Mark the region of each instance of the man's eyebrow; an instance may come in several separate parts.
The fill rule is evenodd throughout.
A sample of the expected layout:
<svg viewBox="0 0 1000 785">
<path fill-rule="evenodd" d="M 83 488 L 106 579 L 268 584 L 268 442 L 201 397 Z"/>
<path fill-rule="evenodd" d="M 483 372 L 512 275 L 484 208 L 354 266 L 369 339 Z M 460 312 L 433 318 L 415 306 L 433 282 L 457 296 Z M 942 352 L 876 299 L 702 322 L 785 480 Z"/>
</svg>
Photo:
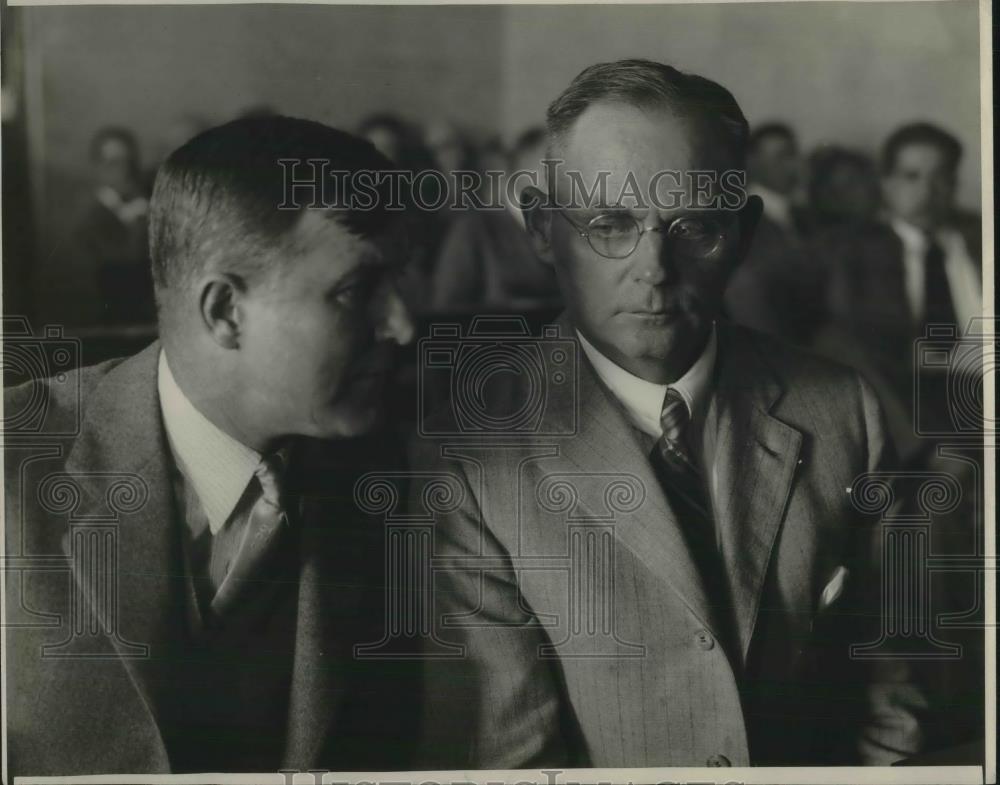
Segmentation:
<svg viewBox="0 0 1000 785">
<path fill-rule="evenodd" d="M 362 261 L 355 261 L 335 279 L 329 282 L 326 288 L 328 292 L 335 291 L 346 283 L 354 282 L 352 281 L 364 275 L 369 266 Z"/>
<path fill-rule="evenodd" d="M 629 214 L 639 210 L 644 210 L 647 208 L 637 207 L 629 207 L 619 204 L 603 204 L 591 205 L 570 205 L 568 209 L 574 209 L 581 213 L 587 213 L 595 215 L 608 214 Z"/>
</svg>

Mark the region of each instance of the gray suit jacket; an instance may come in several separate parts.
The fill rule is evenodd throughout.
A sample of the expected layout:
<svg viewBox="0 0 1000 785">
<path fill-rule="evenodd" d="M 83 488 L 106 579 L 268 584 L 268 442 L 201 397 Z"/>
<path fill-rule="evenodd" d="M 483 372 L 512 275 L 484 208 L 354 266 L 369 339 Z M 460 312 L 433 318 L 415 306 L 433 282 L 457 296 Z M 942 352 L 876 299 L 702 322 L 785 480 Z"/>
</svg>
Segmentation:
<svg viewBox="0 0 1000 785">
<path fill-rule="evenodd" d="M 156 383 L 158 343 L 138 355 L 5 391 L 7 417 L 43 401 L 42 424 L 6 434 L 5 461 L 7 584 L 6 672 L 10 771 L 18 775 L 69 775 L 111 773 L 168 773 L 172 770 L 162 725 L 165 685 L 156 670 L 173 652 L 183 622 L 176 593 L 183 570 L 177 550 L 179 524 L 169 477 L 170 454 L 161 422 Z M 353 443 L 341 455 L 330 445 L 304 441 L 294 473 L 301 514 L 297 618 L 288 645 L 294 652 L 283 760 L 287 768 L 365 769 L 401 766 L 394 756 L 407 734 L 392 724 L 405 716 L 398 706 L 377 716 L 379 685 L 393 684 L 372 663 L 357 663 L 352 647 L 380 639 L 382 607 L 381 543 L 348 507 L 354 470 L 363 469 L 364 457 Z"/>
<path fill-rule="evenodd" d="M 634 431 L 578 351 L 576 380 L 553 384 L 552 351 L 542 348 L 546 372 L 544 431 L 565 434 L 417 439 L 416 460 L 448 476 L 460 501 L 436 518 L 434 526 L 434 654 L 427 662 L 424 752 L 427 766 L 512 768 L 552 764 L 606 767 L 889 763 L 918 749 L 916 714 L 923 702 L 901 662 L 850 662 L 847 646 L 879 639 L 877 550 L 879 527 L 855 514 L 848 491 L 858 476 L 891 460 L 879 409 L 871 390 L 858 375 L 742 328 L 720 325 L 715 387 L 718 416 L 717 492 L 713 502 L 734 618 L 728 626 L 708 596 L 677 521 Z M 516 384 L 493 398 L 521 408 L 531 396 Z M 446 643 L 460 647 L 451 659 L 439 657 Z M 575 335 L 562 319 L 562 337 Z"/>
</svg>

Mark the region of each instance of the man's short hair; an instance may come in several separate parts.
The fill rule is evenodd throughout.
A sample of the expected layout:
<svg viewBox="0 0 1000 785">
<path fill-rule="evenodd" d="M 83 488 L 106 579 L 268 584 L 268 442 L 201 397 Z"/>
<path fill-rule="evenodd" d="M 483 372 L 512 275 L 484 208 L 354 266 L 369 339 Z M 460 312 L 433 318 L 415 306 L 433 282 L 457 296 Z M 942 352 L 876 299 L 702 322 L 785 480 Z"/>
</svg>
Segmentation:
<svg viewBox="0 0 1000 785">
<path fill-rule="evenodd" d="M 279 209 L 286 196 L 286 170 L 292 172 L 291 164 L 279 165 L 279 160 L 299 162 L 294 177 L 311 181 L 315 172 L 317 200 L 321 199 L 321 165 L 310 166 L 306 161 L 328 161 L 326 172 L 348 173 L 335 179 L 338 204 L 351 204 L 351 175 L 358 172 L 379 172 L 391 169 L 392 164 L 367 141 L 316 122 L 275 115 L 240 119 L 205 131 L 175 150 L 158 170 L 150 203 L 149 231 L 153 278 L 161 307 L 163 292 L 184 283 L 203 271 L 213 269 L 249 277 L 264 272 L 276 254 L 295 254 L 290 236 L 302 212 L 298 209 Z M 391 186 L 387 178 L 382 178 L 385 188 L 376 185 L 372 209 L 330 209 L 330 216 L 356 235 L 369 238 L 383 235 L 393 217 L 387 209 Z"/>
<path fill-rule="evenodd" d="M 956 137 L 939 127 L 930 123 L 922 122 L 905 125 L 893 132 L 884 143 L 882 154 L 882 170 L 885 175 L 891 173 L 895 167 L 900 151 L 906 147 L 913 145 L 929 145 L 939 149 L 952 173 L 956 172 L 963 153 L 963 146 Z"/>
<path fill-rule="evenodd" d="M 768 122 L 755 126 L 752 130 L 749 137 L 748 148 L 749 152 L 755 152 L 761 144 L 769 138 L 779 138 L 788 142 L 793 145 L 797 145 L 797 138 L 792 128 L 785 123 L 779 122 Z"/>
<path fill-rule="evenodd" d="M 91 161 L 96 162 L 100 159 L 105 143 L 112 140 L 122 143 L 127 148 L 133 162 L 139 163 L 139 146 L 135 134 L 127 128 L 120 126 L 105 126 L 96 131 L 90 141 L 88 150 Z"/>
<path fill-rule="evenodd" d="M 700 76 L 682 72 L 668 65 L 642 59 L 628 59 L 590 66 L 577 75 L 565 91 L 550 104 L 547 113 L 547 128 L 550 140 L 550 154 L 560 144 L 577 119 L 593 104 L 604 101 L 618 101 L 640 107 L 665 104 L 689 117 L 697 116 L 714 125 L 733 157 L 733 164 L 741 169 L 745 163 L 748 132 L 748 124 L 737 102 L 730 92 L 716 82 Z"/>
</svg>

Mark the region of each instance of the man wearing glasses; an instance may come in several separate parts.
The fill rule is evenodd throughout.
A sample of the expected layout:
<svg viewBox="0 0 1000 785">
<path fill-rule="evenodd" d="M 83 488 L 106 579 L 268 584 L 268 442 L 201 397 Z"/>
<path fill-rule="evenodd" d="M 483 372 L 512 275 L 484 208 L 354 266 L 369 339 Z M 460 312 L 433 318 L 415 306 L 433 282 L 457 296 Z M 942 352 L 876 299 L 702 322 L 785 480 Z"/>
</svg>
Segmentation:
<svg viewBox="0 0 1000 785">
<path fill-rule="evenodd" d="M 462 503 L 435 521 L 436 568 L 433 653 L 455 644 L 458 657 L 426 661 L 428 764 L 450 768 L 517 768 L 543 765 L 604 767 L 889 764 L 915 752 L 921 743 L 914 713 L 924 702 L 900 660 L 850 660 L 848 646 L 879 640 L 877 522 L 856 514 L 849 491 L 859 476 L 891 461 L 878 403 L 860 376 L 720 320 L 721 302 L 729 277 L 746 252 L 762 207 L 758 198 L 728 200 L 732 173 L 744 170 L 747 123 L 734 98 L 718 84 L 651 61 L 629 60 L 586 68 L 548 109 L 550 155 L 560 171 L 525 210 L 528 230 L 540 258 L 553 266 L 567 307 L 559 327 L 578 344 L 576 375 L 561 384 L 548 350 L 543 424 L 530 433 L 507 429 L 431 451 L 463 485 Z M 527 374 L 496 374 L 487 398 L 523 408 Z"/>
</svg>

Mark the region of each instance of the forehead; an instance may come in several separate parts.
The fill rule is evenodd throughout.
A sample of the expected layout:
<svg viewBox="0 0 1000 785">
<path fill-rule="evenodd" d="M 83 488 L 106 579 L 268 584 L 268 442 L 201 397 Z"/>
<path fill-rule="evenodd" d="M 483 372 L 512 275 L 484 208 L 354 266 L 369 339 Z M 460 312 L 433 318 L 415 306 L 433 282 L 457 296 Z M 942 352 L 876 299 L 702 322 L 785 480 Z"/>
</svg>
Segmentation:
<svg viewBox="0 0 1000 785">
<path fill-rule="evenodd" d="M 386 248 L 383 242 L 360 237 L 352 233 L 326 210 L 303 210 L 291 233 L 292 246 L 301 258 L 296 268 L 302 270 L 302 275 L 317 283 L 327 280 L 337 280 L 359 266 L 380 264 L 386 256 Z"/>
<path fill-rule="evenodd" d="M 946 157 L 943 151 L 935 145 L 922 143 L 913 143 L 900 148 L 896 157 L 896 169 L 940 170 L 947 167 Z"/>
<path fill-rule="evenodd" d="M 780 155 L 794 152 L 796 146 L 793 140 L 782 134 L 772 134 L 760 140 L 757 146 L 757 153 L 761 155 Z"/>
<path fill-rule="evenodd" d="M 99 151 L 100 156 L 107 158 L 112 157 L 125 157 L 131 154 L 131 148 L 124 140 L 116 137 L 109 137 L 100 142 Z"/>
<path fill-rule="evenodd" d="M 631 175 L 644 191 L 654 176 L 663 171 L 689 172 L 695 170 L 717 171 L 719 157 L 713 155 L 701 142 L 697 122 L 680 116 L 668 107 L 637 107 L 622 103 L 601 102 L 592 105 L 583 112 L 570 129 L 560 151 L 563 159 L 560 193 L 568 184 L 568 172 L 578 172 L 589 189 L 605 171 L 610 194 L 618 194 Z"/>
</svg>

